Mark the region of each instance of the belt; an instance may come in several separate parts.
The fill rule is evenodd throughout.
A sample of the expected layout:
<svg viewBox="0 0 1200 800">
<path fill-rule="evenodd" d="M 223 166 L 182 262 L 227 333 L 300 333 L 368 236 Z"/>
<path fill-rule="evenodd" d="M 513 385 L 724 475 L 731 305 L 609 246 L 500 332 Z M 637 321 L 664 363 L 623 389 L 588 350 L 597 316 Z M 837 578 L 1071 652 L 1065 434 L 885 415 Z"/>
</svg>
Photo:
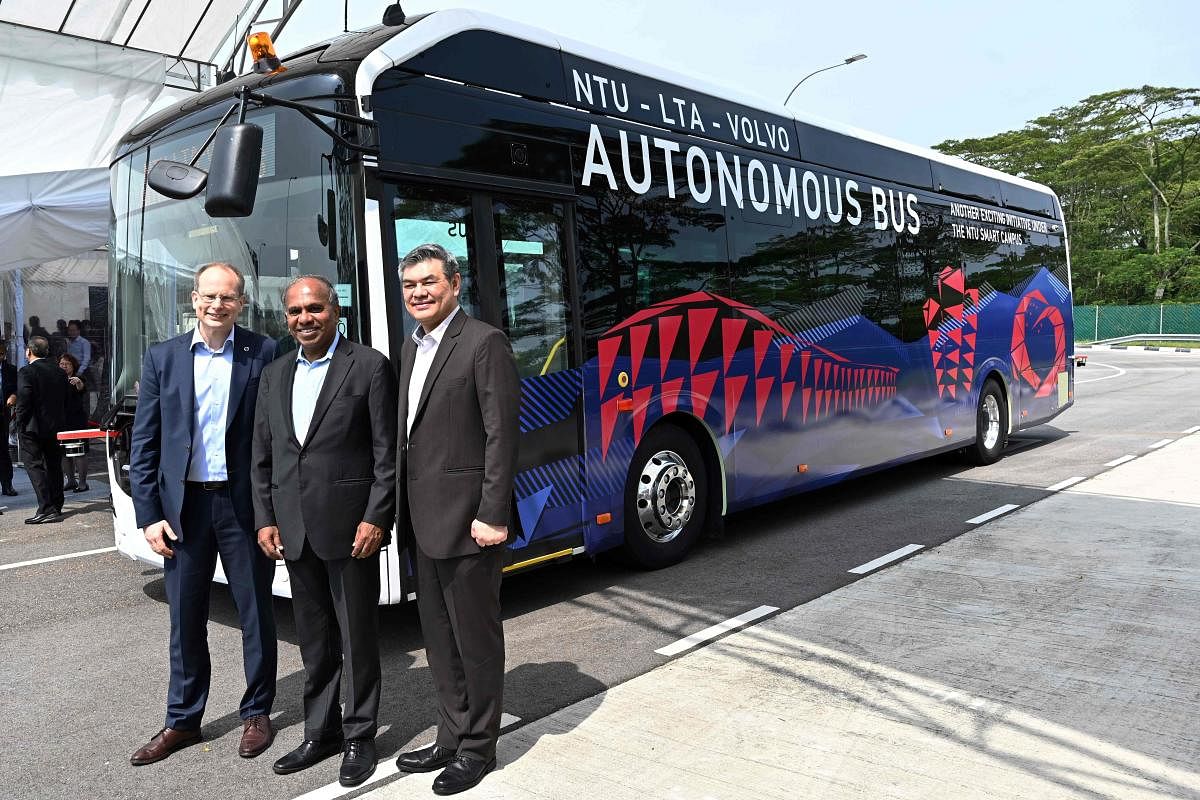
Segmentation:
<svg viewBox="0 0 1200 800">
<path fill-rule="evenodd" d="M 214 481 L 189 481 L 185 484 L 206 491 L 216 491 L 227 488 L 228 484 L 228 480 Z"/>
</svg>

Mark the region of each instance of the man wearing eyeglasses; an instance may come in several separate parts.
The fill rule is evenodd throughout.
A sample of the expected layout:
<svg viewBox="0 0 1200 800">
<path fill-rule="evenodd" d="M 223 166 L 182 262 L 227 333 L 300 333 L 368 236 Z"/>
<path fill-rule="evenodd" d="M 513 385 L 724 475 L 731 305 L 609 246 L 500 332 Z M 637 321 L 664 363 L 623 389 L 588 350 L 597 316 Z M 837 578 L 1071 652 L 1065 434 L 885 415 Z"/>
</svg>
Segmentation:
<svg viewBox="0 0 1200 800">
<path fill-rule="evenodd" d="M 198 321 L 194 330 L 150 347 L 145 354 L 131 444 L 130 477 L 136 520 L 152 550 L 163 557 L 171 626 L 169 690 L 165 726 L 129 759 L 134 766 L 149 765 L 201 740 L 201 723 L 207 700 L 211 670 L 207 639 L 208 603 L 218 554 L 241 621 L 246 688 L 238 711 L 244 724 L 238 754 L 249 759 L 263 752 L 275 737 L 269 717 L 276 691 L 277 649 L 271 590 L 274 565 L 258 547 L 253 527 L 250 470 L 252 436 L 260 371 L 275 357 L 275 342 L 235 325 L 245 302 L 243 273 L 228 263 L 214 262 L 198 268 L 191 297 Z"/>
</svg>

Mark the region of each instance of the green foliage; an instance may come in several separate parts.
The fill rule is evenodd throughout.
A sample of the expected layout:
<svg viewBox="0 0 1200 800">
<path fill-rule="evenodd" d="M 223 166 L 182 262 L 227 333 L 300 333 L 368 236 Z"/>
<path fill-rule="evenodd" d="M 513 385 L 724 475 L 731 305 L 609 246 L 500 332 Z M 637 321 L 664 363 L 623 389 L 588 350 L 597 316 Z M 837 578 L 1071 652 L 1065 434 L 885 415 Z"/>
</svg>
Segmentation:
<svg viewBox="0 0 1200 800">
<path fill-rule="evenodd" d="M 1099 94 L 1030 121 L 1024 128 L 977 139 L 949 140 L 936 146 L 939 151 L 1049 185 L 1059 195 L 1067 220 L 1077 303 L 1191 302 L 1200 299 L 1200 90 L 1144 86 Z"/>
</svg>

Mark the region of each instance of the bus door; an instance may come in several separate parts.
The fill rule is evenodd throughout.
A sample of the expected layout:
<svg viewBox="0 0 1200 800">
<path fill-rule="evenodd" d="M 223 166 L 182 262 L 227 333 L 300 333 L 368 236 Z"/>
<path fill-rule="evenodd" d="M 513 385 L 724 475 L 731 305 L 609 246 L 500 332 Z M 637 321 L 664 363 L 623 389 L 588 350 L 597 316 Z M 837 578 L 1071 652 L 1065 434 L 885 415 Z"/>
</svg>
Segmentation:
<svg viewBox="0 0 1200 800">
<path fill-rule="evenodd" d="M 578 552 L 583 545 L 582 373 L 570 266 L 573 250 L 568 241 L 570 204 L 562 200 L 533 199 L 438 186 L 396 184 L 391 187 L 392 224 L 384 230 L 385 249 L 395 253 L 394 266 L 416 245 L 432 242 L 442 245 L 457 258 L 464 281 L 459 303 L 468 314 L 503 329 L 509 336 L 522 385 L 518 471 L 516 476 L 507 563 L 513 568 Z M 411 334 L 415 323 L 405 312 L 392 318 L 391 339 L 392 352 L 398 352 L 404 336 Z M 397 279 L 389 291 L 389 306 L 402 307 Z"/>
</svg>

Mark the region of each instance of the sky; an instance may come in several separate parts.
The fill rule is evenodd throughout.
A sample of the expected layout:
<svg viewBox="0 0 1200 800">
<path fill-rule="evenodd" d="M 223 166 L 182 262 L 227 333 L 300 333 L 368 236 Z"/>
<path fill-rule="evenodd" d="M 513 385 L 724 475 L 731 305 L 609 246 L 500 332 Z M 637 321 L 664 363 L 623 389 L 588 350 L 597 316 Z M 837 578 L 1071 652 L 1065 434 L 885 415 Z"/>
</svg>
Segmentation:
<svg viewBox="0 0 1200 800">
<path fill-rule="evenodd" d="M 707 0 L 467 0 L 458 3 L 403 2 L 408 15 L 446 8 L 473 8 L 550 30 L 556 34 L 780 103 L 803 75 L 862 52 L 869 58 L 812 76 L 797 89 L 788 107 L 799 114 L 837 121 L 929 147 L 946 140 L 985 136 L 1023 127 L 1027 121 L 1097 93 L 1145 85 L 1200 87 L 1200 4 L 1190 0 L 1009 0 L 987 3 L 922 0 L 836 0 L 819 4 L 797 0 L 746 0 L 720 3 Z M 342 32 L 345 0 L 304 0 L 278 40 L 283 54 Z M 379 23 L 386 0 L 348 0 L 351 30 Z"/>
</svg>

